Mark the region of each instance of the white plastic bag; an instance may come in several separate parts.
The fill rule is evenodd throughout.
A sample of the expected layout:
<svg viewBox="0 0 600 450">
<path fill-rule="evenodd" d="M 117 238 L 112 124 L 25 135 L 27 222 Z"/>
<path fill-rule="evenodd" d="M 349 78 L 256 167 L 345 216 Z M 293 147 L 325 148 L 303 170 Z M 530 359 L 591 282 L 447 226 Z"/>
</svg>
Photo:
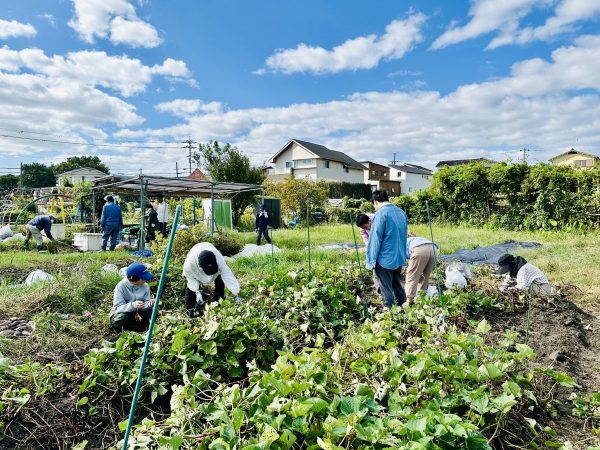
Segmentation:
<svg viewBox="0 0 600 450">
<path fill-rule="evenodd" d="M 454 270 L 458 272 L 464 277 L 468 280 L 473 279 L 474 275 L 469 264 L 462 262 L 456 261 L 449 264 L 448 269 L 450 269 Z"/>
<path fill-rule="evenodd" d="M 31 286 L 34 284 L 41 282 L 51 282 L 56 280 L 54 276 L 43 271 L 38 269 L 30 273 L 26 279 L 23 283 L 26 286 Z"/>
<path fill-rule="evenodd" d="M 119 273 L 119 271 L 118 267 L 114 264 L 105 264 L 101 269 L 102 271 L 112 273 Z"/>
<path fill-rule="evenodd" d="M 0 228 L 0 240 L 6 239 L 7 238 L 13 236 L 13 232 L 10 225 L 6 225 Z"/>
<path fill-rule="evenodd" d="M 118 274 L 123 277 L 127 276 L 126 275 L 127 267 L 124 267 L 118 270 Z"/>
<path fill-rule="evenodd" d="M 20 233 L 17 233 L 9 237 L 2 239 L 4 240 L 0 239 L 2 242 L 7 243 L 13 241 L 25 241 L 26 238 L 25 235 L 24 235 Z"/>
<path fill-rule="evenodd" d="M 425 297 L 428 298 L 432 298 L 438 295 L 437 286 L 433 285 L 435 286 L 429 286 L 426 292 Z"/>
<path fill-rule="evenodd" d="M 452 267 L 448 267 L 445 272 L 446 279 L 445 281 L 445 285 L 448 289 L 463 288 L 467 286 L 467 280 L 458 269 Z"/>
</svg>

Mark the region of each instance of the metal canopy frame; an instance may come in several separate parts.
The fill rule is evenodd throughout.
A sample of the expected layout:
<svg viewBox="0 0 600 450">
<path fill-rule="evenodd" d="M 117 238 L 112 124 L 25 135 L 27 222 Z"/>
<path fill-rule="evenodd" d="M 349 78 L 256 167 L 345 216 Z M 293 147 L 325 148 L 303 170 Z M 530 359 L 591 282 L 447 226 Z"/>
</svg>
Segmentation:
<svg viewBox="0 0 600 450">
<path fill-rule="evenodd" d="M 214 215 L 214 201 L 215 195 L 234 195 L 245 192 L 264 191 L 264 186 L 249 184 L 225 182 L 215 182 L 208 180 L 197 180 L 182 178 L 151 176 L 141 174 L 134 177 L 130 177 L 119 175 L 110 175 L 92 181 L 92 198 L 95 211 L 95 195 L 98 190 L 109 190 L 114 193 L 135 194 L 139 192 L 141 209 L 139 248 L 142 249 L 144 245 L 144 219 L 145 199 L 147 195 L 156 195 L 160 194 L 166 197 L 191 197 L 195 200 L 197 196 L 211 198 L 211 233 L 214 233 L 215 222 Z M 94 231 L 97 223 L 94 221 Z"/>
</svg>

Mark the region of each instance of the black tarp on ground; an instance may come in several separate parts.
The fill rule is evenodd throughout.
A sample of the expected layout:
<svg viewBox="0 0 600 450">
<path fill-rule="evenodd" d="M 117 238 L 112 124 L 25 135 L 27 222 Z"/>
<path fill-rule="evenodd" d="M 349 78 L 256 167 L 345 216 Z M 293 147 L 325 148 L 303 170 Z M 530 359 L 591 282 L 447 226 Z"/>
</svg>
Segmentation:
<svg viewBox="0 0 600 450">
<path fill-rule="evenodd" d="M 474 265 L 491 264 L 497 264 L 499 257 L 506 253 L 512 253 L 521 248 L 537 248 L 542 246 L 541 244 L 534 242 L 519 242 L 511 240 L 508 240 L 502 243 L 490 246 L 473 249 L 463 249 L 449 255 L 442 255 L 441 259 L 446 262 L 459 261 Z"/>
</svg>

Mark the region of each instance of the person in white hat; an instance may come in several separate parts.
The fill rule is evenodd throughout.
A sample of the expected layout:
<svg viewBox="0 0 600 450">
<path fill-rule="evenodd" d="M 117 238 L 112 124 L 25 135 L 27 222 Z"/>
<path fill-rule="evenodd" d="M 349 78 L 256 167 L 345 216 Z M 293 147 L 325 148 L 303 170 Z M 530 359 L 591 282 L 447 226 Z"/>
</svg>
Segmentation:
<svg viewBox="0 0 600 450">
<path fill-rule="evenodd" d="M 41 232 L 43 231 L 46 236 L 49 240 L 55 240 L 51 233 L 52 223 L 56 221 L 56 217 L 53 213 L 48 215 L 36 215 L 26 226 L 26 235 L 25 246 L 27 247 L 30 239 L 33 236 L 36 242 L 37 250 L 42 252 L 43 248 L 43 237 Z"/>
</svg>

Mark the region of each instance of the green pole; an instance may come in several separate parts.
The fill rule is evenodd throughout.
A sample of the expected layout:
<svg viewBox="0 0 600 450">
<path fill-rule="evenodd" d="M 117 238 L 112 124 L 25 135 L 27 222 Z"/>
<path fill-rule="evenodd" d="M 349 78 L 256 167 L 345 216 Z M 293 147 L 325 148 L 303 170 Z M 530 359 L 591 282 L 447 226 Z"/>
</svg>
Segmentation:
<svg viewBox="0 0 600 450">
<path fill-rule="evenodd" d="M 123 443 L 122 450 L 126 450 L 134 418 L 144 373 L 147 358 L 152 337 L 154 327 L 157 317 L 159 304 L 162 294 L 167 276 L 167 271 L 180 214 L 183 206 L 178 205 L 176 209 L 175 215 L 162 268 L 158 289 L 152 315 L 146 337 L 144 349 L 140 364 L 140 368 L 137 380 L 129 415 Z"/>
<path fill-rule="evenodd" d="M 369 305 L 367 296 L 366 295 L 366 289 L 364 279 L 364 275 L 360 259 L 358 248 L 357 240 L 355 232 L 354 224 L 351 211 L 349 212 L 349 216 L 352 228 L 353 235 L 355 247 L 357 262 L 358 264 L 361 283 L 361 287 L 363 296 L 365 302 L 364 307 L 365 318 L 369 318 L 368 305 Z"/>
<path fill-rule="evenodd" d="M 310 204 L 308 200 L 307 203 L 307 223 L 308 243 L 308 259 L 309 271 L 309 275 L 310 277 L 312 273 L 311 268 L 311 252 L 310 231 Z"/>
<path fill-rule="evenodd" d="M 275 277 L 274 258 L 273 235 L 273 227 L 271 227 L 271 234 L 270 232 L 271 238 L 271 256 L 272 272 L 273 280 Z"/>
<path fill-rule="evenodd" d="M 440 301 L 440 307 L 443 308 L 443 296 L 440 284 L 440 280 L 438 264 L 436 252 L 436 245 L 434 239 L 430 214 L 429 203 L 426 199 L 426 206 L 428 222 L 432 244 L 432 247 L 434 259 L 434 263 L 436 275 L 436 284 Z"/>
</svg>

